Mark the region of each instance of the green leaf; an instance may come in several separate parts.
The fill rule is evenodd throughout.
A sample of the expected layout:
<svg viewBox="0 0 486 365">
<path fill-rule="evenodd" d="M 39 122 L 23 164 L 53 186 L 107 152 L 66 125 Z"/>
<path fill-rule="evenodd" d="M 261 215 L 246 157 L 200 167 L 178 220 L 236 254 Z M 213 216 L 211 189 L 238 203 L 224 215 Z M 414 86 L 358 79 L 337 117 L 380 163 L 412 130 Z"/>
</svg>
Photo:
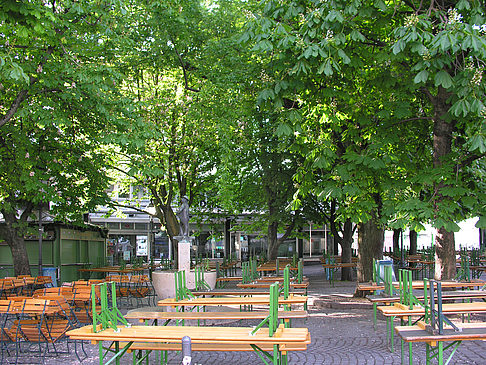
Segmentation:
<svg viewBox="0 0 486 365">
<path fill-rule="evenodd" d="M 486 229 L 486 216 L 481 216 L 477 223 L 476 222 L 475 227 L 482 229 Z"/>
<path fill-rule="evenodd" d="M 422 70 L 416 76 L 415 75 L 414 82 L 418 84 L 423 82 L 424 83 L 427 81 L 429 73 L 427 70 Z"/>
<path fill-rule="evenodd" d="M 364 35 L 357 30 L 355 29 L 353 29 L 350 34 L 351 39 L 354 41 L 361 41 L 361 42 L 365 41 L 365 39 Z"/>
<path fill-rule="evenodd" d="M 405 49 L 406 43 L 403 39 L 399 39 L 394 45 L 393 44 L 392 51 L 395 55 L 399 53 Z"/>
<path fill-rule="evenodd" d="M 470 138 L 470 144 L 469 151 L 475 151 L 477 148 L 481 154 L 482 153 L 486 152 L 486 139 L 483 135 L 477 134 Z"/>
<path fill-rule="evenodd" d="M 387 7 L 384 1 L 382 0 L 375 0 L 374 5 L 377 8 L 382 11 L 386 11 Z"/>
<path fill-rule="evenodd" d="M 458 117 L 462 115 L 464 117 L 465 117 L 469 114 L 470 110 L 470 103 L 465 99 L 459 99 L 451 106 L 450 111 L 453 114 Z"/>
<path fill-rule="evenodd" d="M 318 70 L 319 75 L 320 74 L 324 73 L 327 76 L 331 76 L 333 73 L 333 71 L 331 63 L 329 59 L 326 60 L 326 61 L 321 64 Z"/>
<path fill-rule="evenodd" d="M 276 134 L 278 137 L 287 136 L 291 135 L 293 132 L 292 128 L 286 123 L 280 123 L 276 130 Z"/>
<path fill-rule="evenodd" d="M 345 52 L 341 49 L 338 50 L 338 54 L 343 60 L 344 64 L 349 64 L 351 60 L 350 59 Z"/>
<path fill-rule="evenodd" d="M 446 71 L 442 70 L 435 75 L 435 86 L 439 86 L 439 85 L 446 89 L 450 88 L 453 84 L 453 80 L 451 76 Z"/>
<path fill-rule="evenodd" d="M 469 1 L 465 0 L 461 0 L 457 2 L 456 6 L 457 10 L 469 10 L 470 8 L 470 6 Z"/>
</svg>

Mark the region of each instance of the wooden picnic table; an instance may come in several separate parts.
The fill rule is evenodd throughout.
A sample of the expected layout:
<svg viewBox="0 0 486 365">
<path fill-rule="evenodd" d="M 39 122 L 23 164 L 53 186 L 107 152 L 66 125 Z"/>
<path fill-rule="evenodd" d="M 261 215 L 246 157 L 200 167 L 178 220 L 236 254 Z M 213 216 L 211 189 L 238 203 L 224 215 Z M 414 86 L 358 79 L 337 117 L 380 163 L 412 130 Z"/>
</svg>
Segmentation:
<svg viewBox="0 0 486 365">
<path fill-rule="evenodd" d="M 307 328 L 287 328 L 282 324 L 277 329 L 273 336 L 269 335 L 268 328 L 260 328 L 252 335 L 253 328 L 243 327 L 203 327 L 181 326 L 142 326 L 120 327 L 116 330 L 109 328 L 93 333 L 93 326 L 87 326 L 68 331 L 66 335 L 75 340 L 88 340 L 95 344 L 98 343 L 101 351 L 103 341 L 108 341 L 113 344 L 111 348 L 115 355 L 109 361 L 117 360 L 127 351 L 136 350 L 179 350 L 183 337 L 190 336 L 195 351 L 251 351 L 256 350 L 273 351 L 276 360 L 275 364 L 280 364 L 279 357 L 276 353 L 285 354 L 287 350 L 304 350 L 311 341 L 310 334 Z M 99 359 L 102 364 L 103 359 Z"/>
</svg>

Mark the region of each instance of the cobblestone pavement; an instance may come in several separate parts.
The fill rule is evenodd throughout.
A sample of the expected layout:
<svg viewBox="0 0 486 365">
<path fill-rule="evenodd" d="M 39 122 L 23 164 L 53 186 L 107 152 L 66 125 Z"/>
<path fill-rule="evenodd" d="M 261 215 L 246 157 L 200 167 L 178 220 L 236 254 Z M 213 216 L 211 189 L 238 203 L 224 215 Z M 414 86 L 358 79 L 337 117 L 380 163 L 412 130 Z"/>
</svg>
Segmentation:
<svg viewBox="0 0 486 365">
<path fill-rule="evenodd" d="M 371 307 L 366 299 L 351 299 L 356 284 L 336 282 L 334 288 L 325 280 L 321 266 L 317 264 L 305 266 L 305 274 L 310 278 L 309 297 L 309 318 L 305 320 L 294 320 L 292 326 L 296 327 L 307 326 L 311 334 L 312 342 L 306 351 L 298 351 L 289 355 L 289 364 L 367 364 L 400 364 L 400 341 L 395 338 L 395 353 L 390 352 L 386 344 L 385 320 L 379 320 L 376 332 L 373 328 Z M 193 364 L 263 364 L 256 354 L 251 352 L 193 352 Z M 458 349 L 451 364 L 486 364 L 486 341 L 465 341 Z M 85 364 L 99 364 L 98 347 L 85 342 L 84 347 L 88 356 L 81 362 Z M 46 358 L 45 364 L 79 363 L 72 350 L 70 355 L 62 355 Z M 425 364 L 425 344 L 413 344 L 413 364 Z M 18 361 L 24 364 L 40 364 L 39 359 L 25 353 Z M 173 352 L 169 357 L 169 364 L 181 364 L 181 355 Z M 234 325 L 251 326 L 257 323 L 247 320 L 242 322 L 222 325 Z M 132 364 L 131 355 L 126 354 L 122 360 L 121 364 Z M 153 364 L 159 363 L 152 353 L 148 363 Z M 4 359 L 4 363 L 14 363 L 15 358 L 11 356 Z M 485 321 L 486 317 L 476 316 L 475 320 Z M 409 358 L 404 356 L 407 364 Z"/>
</svg>

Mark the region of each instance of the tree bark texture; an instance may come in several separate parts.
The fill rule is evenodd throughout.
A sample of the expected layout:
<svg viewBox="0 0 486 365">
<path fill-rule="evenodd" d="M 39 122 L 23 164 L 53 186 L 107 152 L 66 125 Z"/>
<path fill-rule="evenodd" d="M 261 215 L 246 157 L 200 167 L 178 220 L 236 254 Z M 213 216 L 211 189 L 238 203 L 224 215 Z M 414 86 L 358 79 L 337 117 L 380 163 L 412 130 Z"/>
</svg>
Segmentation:
<svg viewBox="0 0 486 365">
<path fill-rule="evenodd" d="M 372 280 L 373 272 L 373 259 L 381 259 L 383 255 L 384 235 L 384 228 L 377 225 L 375 221 L 372 219 L 365 223 L 359 223 L 358 228 L 358 281 L 363 282 Z"/>
<path fill-rule="evenodd" d="M 418 254 L 417 253 L 417 238 L 418 236 L 416 231 L 414 230 L 410 230 L 409 233 L 409 240 L 410 250 L 409 254 L 412 255 Z"/>
<path fill-rule="evenodd" d="M 452 146 L 452 134 L 455 122 L 444 120 L 450 107 L 447 101 L 450 95 L 445 89 L 439 86 L 437 96 L 432 99 L 434 111 L 433 142 L 433 160 L 434 168 L 439 168 L 444 164 L 446 156 L 451 152 Z M 445 280 L 452 279 L 456 276 L 455 253 L 455 244 L 453 232 L 447 232 L 444 227 L 439 227 L 435 242 L 436 249 L 435 256 L 435 280 Z M 441 204 L 448 198 L 442 194 L 441 189 L 445 187 L 445 183 L 441 181 L 435 184 L 434 188 L 435 196 L 434 207 L 436 216 L 440 215 Z"/>
<path fill-rule="evenodd" d="M 449 280 L 454 278 L 456 274 L 455 245 L 454 234 L 453 232 L 449 232 L 443 228 L 439 228 L 437 232 L 435 240 L 435 272 L 434 279 L 439 280 Z M 452 256 L 453 260 L 450 259 Z"/>
<path fill-rule="evenodd" d="M 341 263 L 350 263 L 352 260 L 353 226 L 351 219 L 348 218 L 345 222 L 343 226 L 343 236 L 339 243 L 340 243 L 342 251 L 341 258 Z M 352 271 L 354 270 L 350 267 L 343 267 L 341 270 L 341 281 L 353 281 Z"/>
<path fill-rule="evenodd" d="M 401 229 L 394 229 L 393 232 L 393 251 L 394 255 L 397 255 L 400 251 L 400 235 L 402 231 Z"/>
<path fill-rule="evenodd" d="M 30 265 L 27 251 L 22 233 L 18 229 L 14 228 L 18 223 L 14 213 L 3 213 L 5 221 L 5 225 L 0 228 L 1 237 L 6 241 L 10 248 L 13 261 L 14 275 L 31 275 Z"/>
</svg>

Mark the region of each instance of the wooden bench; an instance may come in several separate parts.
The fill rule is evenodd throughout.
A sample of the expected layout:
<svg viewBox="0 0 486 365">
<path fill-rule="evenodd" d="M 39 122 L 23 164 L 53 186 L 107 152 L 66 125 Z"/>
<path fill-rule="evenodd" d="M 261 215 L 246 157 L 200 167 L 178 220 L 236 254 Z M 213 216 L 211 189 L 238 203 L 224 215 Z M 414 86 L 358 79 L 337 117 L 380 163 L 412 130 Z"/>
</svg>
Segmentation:
<svg viewBox="0 0 486 365">
<path fill-rule="evenodd" d="M 461 332 L 457 332 L 450 328 L 444 328 L 443 334 L 433 334 L 427 330 L 427 325 L 421 321 L 412 326 L 399 326 L 395 327 L 395 331 L 403 341 L 411 343 L 426 343 L 426 361 L 428 365 L 431 359 L 436 357 L 440 365 L 444 364 L 444 342 L 453 342 L 448 347 L 456 346 L 447 360 L 446 364 L 450 362 L 455 351 L 462 341 L 467 341 L 486 340 L 486 323 L 463 323 L 459 325 Z M 409 355 L 409 364 L 413 365 L 412 359 Z M 403 364 L 403 356 L 402 361 Z"/>
</svg>

